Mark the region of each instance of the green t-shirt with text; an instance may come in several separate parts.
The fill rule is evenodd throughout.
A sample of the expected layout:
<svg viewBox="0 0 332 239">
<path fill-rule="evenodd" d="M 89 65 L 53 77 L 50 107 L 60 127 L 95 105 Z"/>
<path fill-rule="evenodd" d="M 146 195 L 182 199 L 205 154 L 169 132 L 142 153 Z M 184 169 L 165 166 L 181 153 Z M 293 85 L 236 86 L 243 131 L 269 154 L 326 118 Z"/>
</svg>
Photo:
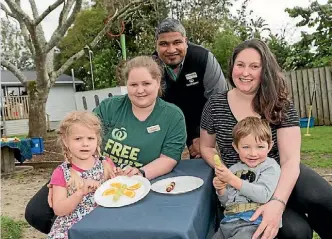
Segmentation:
<svg viewBox="0 0 332 239">
<path fill-rule="evenodd" d="M 182 111 L 176 106 L 166 102 L 159 98 L 157 100 L 154 109 L 145 121 L 139 121 L 133 114 L 131 101 L 126 94 L 122 96 L 114 96 L 101 102 L 99 106 L 94 109 L 94 113 L 96 113 L 101 120 L 103 125 L 103 139 L 101 151 L 103 155 L 109 157 L 119 166 L 129 165 L 135 167 L 140 167 L 145 165 L 160 157 L 160 153 L 179 161 L 181 157 L 182 152 L 185 146 L 186 136 L 185 120 Z"/>
</svg>

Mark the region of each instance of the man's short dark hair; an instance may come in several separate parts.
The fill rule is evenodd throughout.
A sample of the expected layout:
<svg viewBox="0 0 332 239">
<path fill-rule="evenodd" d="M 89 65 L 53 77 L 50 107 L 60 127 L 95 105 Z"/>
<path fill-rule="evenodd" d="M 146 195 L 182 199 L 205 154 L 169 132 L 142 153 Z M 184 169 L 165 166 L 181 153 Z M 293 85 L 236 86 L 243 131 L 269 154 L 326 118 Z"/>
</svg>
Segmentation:
<svg viewBox="0 0 332 239">
<path fill-rule="evenodd" d="M 155 34 L 155 38 L 158 39 L 159 35 L 163 33 L 173 32 L 177 32 L 181 33 L 183 37 L 186 37 L 186 31 L 184 27 L 181 23 L 181 22 L 175 19 L 171 18 L 167 18 L 163 20 L 162 20 L 158 26 L 157 26 Z"/>
</svg>

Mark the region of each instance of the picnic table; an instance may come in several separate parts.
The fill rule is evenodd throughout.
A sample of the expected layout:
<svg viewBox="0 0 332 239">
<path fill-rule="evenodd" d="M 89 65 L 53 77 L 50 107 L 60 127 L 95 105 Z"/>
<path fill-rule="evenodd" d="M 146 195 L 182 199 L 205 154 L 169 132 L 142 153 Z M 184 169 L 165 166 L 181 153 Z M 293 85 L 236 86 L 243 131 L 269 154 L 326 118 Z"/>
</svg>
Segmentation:
<svg viewBox="0 0 332 239">
<path fill-rule="evenodd" d="M 31 139 L 27 138 L 29 139 L 21 139 L 18 141 L 16 141 L 12 139 L 7 139 L 7 141 L 2 141 L 0 142 L 1 148 L 1 173 L 7 174 L 13 172 L 15 168 L 15 159 L 22 163 L 27 159 L 31 159 L 32 158 L 31 145 Z"/>
<path fill-rule="evenodd" d="M 200 239 L 211 238 L 214 232 L 215 220 L 215 215 L 217 203 L 215 193 L 213 189 L 212 182 L 214 170 L 201 159 L 194 159 L 192 160 L 182 160 L 171 173 L 151 181 L 151 183 L 164 178 L 179 176 L 195 176 L 200 178 L 205 182 L 200 188 L 188 193 L 172 195 L 159 194 L 151 190 L 146 197 L 134 204 L 118 208 L 107 208 L 99 206 L 69 230 L 69 239 L 89 239 L 93 238 L 104 239 L 144 239 Z"/>
</svg>

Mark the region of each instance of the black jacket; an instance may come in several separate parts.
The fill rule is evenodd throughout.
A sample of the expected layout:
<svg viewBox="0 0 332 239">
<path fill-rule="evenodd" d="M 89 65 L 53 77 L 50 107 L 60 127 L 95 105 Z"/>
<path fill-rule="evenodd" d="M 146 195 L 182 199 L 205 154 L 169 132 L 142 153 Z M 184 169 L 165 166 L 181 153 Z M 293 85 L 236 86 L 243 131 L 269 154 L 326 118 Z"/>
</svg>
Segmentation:
<svg viewBox="0 0 332 239">
<path fill-rule="evenodd" d="M 188 42 L 188 47 L 182 69 L 176 81 L 175 81 L 169 76 L 165 70 L 162 82 L 164 92 L 161 98 L 168 102 L 173 103 L 179 107 L 183 112 L 186 120 L 187 136 L 187 146 L 191 145 L 193 139 L 199 137 L 200 121 L 203 108 L 207 100 L 204 94 L 204 90 L 205 90 L 203 82 L 209 51 L 202 47 Z"/>
</svg>

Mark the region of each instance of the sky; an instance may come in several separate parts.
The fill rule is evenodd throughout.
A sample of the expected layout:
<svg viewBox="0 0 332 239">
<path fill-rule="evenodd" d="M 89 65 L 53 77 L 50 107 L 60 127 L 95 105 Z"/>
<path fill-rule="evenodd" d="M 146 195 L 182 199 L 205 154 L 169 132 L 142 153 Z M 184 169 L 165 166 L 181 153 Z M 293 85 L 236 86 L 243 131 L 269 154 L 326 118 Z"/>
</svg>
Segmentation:
<svg viewBox="0 0 332 239">
<path fill-rule="evenodd" d="M 260 17 L 266 20 L 266 22 L 269 26 L 273 34 L 274 33 L 280 33 L 282 29 L 286 27 L 287 30 L 286 35 L 286 39 L 291 43 L 298 41 L 300 38 L 301 29 L 302 30 L 311 32 L 313 30 L 305 28 L 300 29 L 296 29 L 295 25 L 300 20 L 291 18 L 287 15 L 289 14 L 284 11 L 287 8 L 292 8 L 296 6 L 304 7 L 308 7 L 312 0 L 251 0 L 247 8 L 253 10 L 252 16 L 256 17 Z M 59 14 L 62 8 L 58 7 L 42 22 L 43 27 L 47 39 L 51 39 L 50 38 L 57 25 Z M 49 5 L 56 1 L 54 0 L 35 0 L 40 13 L 46 9 Z M 23 11 L 31 13 L 29 2 L 28 0 L 21 0 Z M 242 0 L 237 0 L 231 10 L 234 14 L 238 8 L 240 8 Z M 318 0 L 319 3 L 323 4 L 327 3 L 327 0 Z"/>
<path fill-rule="evenodd" d="M 301 31 L 311 32 L 315 29 L 301 28 L 296 29 L 296 23 L 298 23 L 300 18 L 294 19 L 295 18 L 290 18 L 288 14 L 285 10 L 287 8 L 294 8 L 295 6 L 304 7 L 308 7 L 313 0 L 251 0 L 248 6 L 248 9 L 253 10 L 252 16 L 256 17 L 260 17 L 266 20 L 266 22 L 269 26 L 273 34 L 274 33 L 280 33 L 282 29 L 287 29 L 286 34 L 286 38 L 289 42 L 293 43 L 299 40 L 301 35 Z M 236 12 L 236 9 L 240 9 L 241 4 L 243 1 L 238 0 L 233 7 L 232 12 Z M 321 4 L 326 4 L 328 0 L 317 0 Z"/>
</svg>

